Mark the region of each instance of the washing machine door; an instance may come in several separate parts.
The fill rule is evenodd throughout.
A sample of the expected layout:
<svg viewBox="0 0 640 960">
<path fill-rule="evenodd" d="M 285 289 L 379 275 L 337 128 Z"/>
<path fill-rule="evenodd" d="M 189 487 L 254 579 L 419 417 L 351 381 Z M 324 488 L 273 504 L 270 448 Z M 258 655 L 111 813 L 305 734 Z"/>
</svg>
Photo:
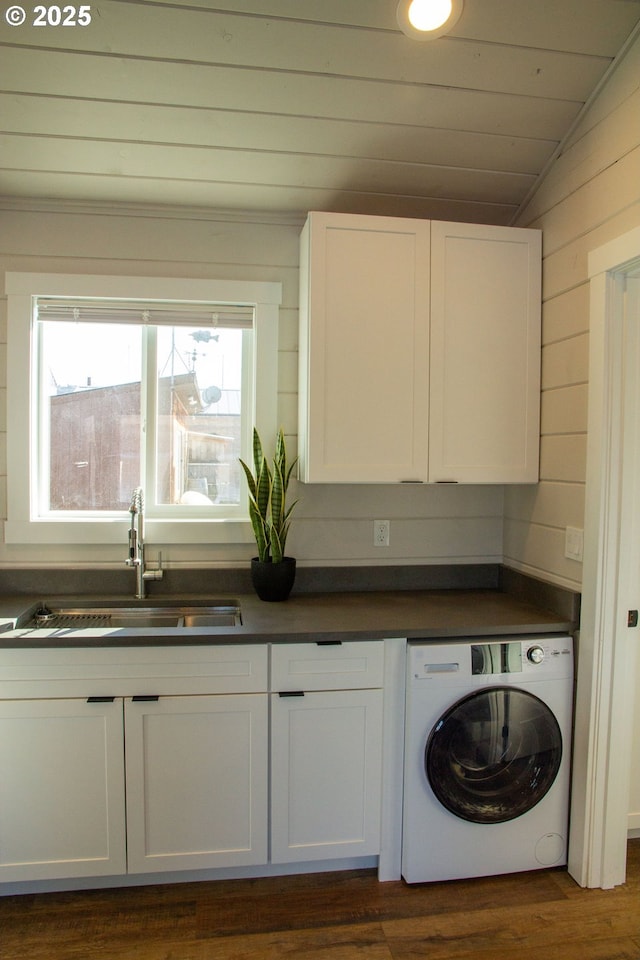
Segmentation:
<svg viewBox="0 0 640 960">
<path fill-rule="evenodd" d="M 425 750 L 425 769 L 430 786 L 440 803 L 459 818 L 476 823 L 501 823 L 521 816 L 537 804 L 546 794 L 555 780 L 562 759 L 562 736 L 555 716 L 541 700 L 529 692 L 508 686 L 482 689 L 463 698 L 444 713 L 431 731 Z"/>
</svg>

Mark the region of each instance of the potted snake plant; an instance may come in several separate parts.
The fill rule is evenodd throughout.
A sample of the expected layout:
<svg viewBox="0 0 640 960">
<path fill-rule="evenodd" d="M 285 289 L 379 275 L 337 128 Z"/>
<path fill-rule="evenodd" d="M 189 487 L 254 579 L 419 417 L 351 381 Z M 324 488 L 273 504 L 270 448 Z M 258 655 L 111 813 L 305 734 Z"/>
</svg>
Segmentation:
<svg viewBox="0 0 640 960">
<path fill-rule="evenodd" d="M 287 495 L 289 483 L 298 458 L 288 464 L 283 428 L 278 431 L 274 455 L 271 466 L 264 455 L 262 443 L 258 431 L 254 426 L 253 435 L 253 472 L 241 458 L 240 462 L 244 471 L 249 491 L 249 512 L 259 556 L 253 558 L 251 564 L 252 581 L 259 598 L 270 601 L 286 600 L 293 586 L 296 569 L 296 560 L 285 555 L 285 548 L 291 520 L 291 516 L 297 501 L 287 507 Z"/>
</svg>

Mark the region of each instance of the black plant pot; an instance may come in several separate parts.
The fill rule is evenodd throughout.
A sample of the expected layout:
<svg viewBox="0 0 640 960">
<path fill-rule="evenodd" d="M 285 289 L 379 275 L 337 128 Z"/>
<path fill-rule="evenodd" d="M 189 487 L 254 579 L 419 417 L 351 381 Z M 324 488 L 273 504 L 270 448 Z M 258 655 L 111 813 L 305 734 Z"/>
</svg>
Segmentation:
<svg viewBox="0 0 640 960">
<path fill-rule="evenodd" d="M 296 571 L 296 559 L 285 556 L 281 562 L 261 561 L 256 557 L 251 560 L 251 575 L 254 588 L 259 598 L 264 601 L 274 602 L 287 600 L 294 583 Z"/>
</svg>

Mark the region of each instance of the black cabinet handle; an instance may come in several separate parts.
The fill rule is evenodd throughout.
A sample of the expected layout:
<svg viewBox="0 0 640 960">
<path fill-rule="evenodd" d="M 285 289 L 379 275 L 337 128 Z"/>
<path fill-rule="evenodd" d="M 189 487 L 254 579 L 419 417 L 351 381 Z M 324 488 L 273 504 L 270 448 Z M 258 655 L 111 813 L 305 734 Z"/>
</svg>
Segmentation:
<svg viewBox="0 0 640 960">
<path fill-rule="evenodd" d="M 304 697 L 305 695 L 304 691 L 292 691 L 290 692 L 287 691 L 283 692 L 279 692 L 279 697 L 282 698 L 300 697 Z"/>
<path fill-rule="evenodd" d="M 138 695 L 132 697 L 132 702 L 156 702 L 160 699 L 158 695 Z"/>
<path fill-rule="evenodd" d="M 114 696 L 91 696 L 87 698 L 87 703 L 112 703 L 116 700 Z"/>
<path fill-rule="evenodd" d="M 338 640 L 320 640 L 316 641 L 316 645 L 321 646 L 341 646 L 344 641 Z"/>
</svg>

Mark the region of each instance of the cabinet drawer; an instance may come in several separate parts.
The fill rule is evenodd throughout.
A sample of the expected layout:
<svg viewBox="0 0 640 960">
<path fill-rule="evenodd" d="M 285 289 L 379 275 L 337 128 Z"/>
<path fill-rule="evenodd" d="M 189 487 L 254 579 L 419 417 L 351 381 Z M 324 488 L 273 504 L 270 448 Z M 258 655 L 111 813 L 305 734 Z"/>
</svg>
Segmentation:
<svg viewBox="0 0 640 960">
<path fill-rule="evenodd" d="M 337 643 L 274 644 L 272 648 L 272 672 L 271 689 L 275 692 L 308 691 L 365 688 L 374 688 L 382 686 L 383 672 L 384 646 L 383 641 L 349 641 Z"/>
<path fill-rule="evenodd" d="M 0 649 L 0 698 L 64 697 L 210 694 L 267 692 L 268 686 L 268 644 L 197 645 L 199 646 L 131 647 L 96 647 L 17 649 Z"/>
</svg>

